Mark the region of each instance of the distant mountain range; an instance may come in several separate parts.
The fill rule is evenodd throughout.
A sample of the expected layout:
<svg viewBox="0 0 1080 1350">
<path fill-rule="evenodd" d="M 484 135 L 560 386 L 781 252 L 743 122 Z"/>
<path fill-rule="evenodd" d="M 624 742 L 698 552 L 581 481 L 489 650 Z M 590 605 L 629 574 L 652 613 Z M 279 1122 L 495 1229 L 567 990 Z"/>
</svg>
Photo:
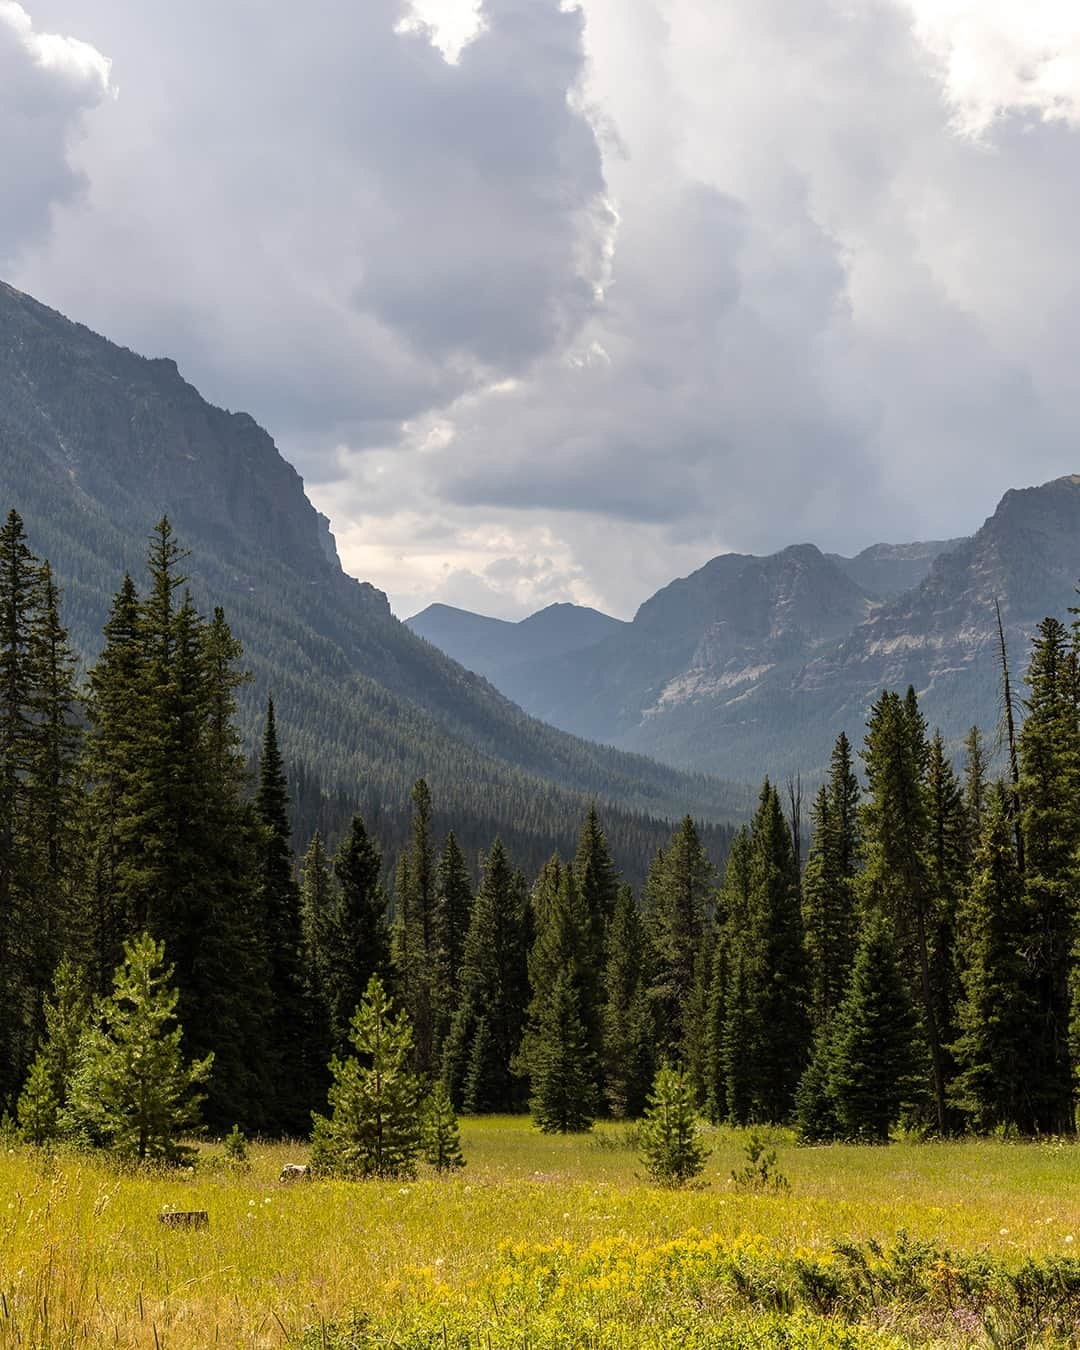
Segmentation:
<svg viewBox="0 0 1080 1350">
<path fill-rule="evenodd" d="M 742 789 L 592 744 L 542 724 L 392 617 L 385 594 L 344 574 L 326 521 L 307 500 L 300 477 L 251 417 L 208 405 L 168 359 L 147 361 L 0 283 L 0 504 L 21 511 L 35 552 L 49 558 L 64 589 L 64 616 L 85 659 L 95 656 L 108 606 L 126 568 L 140 580 L 149 531 L 166 512 L 186 548 L 192 589 L 200 606 L 224 605 L 255 679 L 242 694 L 244 729 L 254 745 L 267 691 L 275 693 L 283 744 L 294 765 L 297 807 L 306 822 L 326 820 L 328 793 L 340 812 L 360 806 L 385 841 L 393 842 L 404 827 L 411 784 L 421 774 L 430 780 L 441 826 L 453 823 L 468 844 L 485 845 L 500 830 L 521 864 L 531 866 L 558 847 L 568 849 L 588 799 L 597 798 L 624 863 L 635 874 L 668 831 L 668 821 L 689 810 L 704 821 L 723 822 L 742 814 L 748 798 Z M 571 620 L 591 638 L 620 626 L 597 615 Z M 534 645 L 521 645 L 522 659 L 533 659 L 545 647 L 543 619 Z"/>
<path fill-rule="evenodd" d="M 871 547 L 853 558 L 824 554 L 811 544 L 794 545 L 767 557 L 724 554 L 645 601 L 631 623 L 612 628 L 591 645 L 553 650 L 531 661 L 494 660 L 492 678 L 508 696 L 539 717 L 579 735 L 651 755 L 675 766 L 752 781 L 763 774 L 820 773 L 840 728 L 859 739 L 870 704 L 883 687 L 916 687 L 928 719 L 955 742 L 975 723 L 993 740 L 1000 715 L 995 599 L 1000 601 L 1017 686 L 1034 626 L 1048 613 L 1065 616 L 1080 576 L 1080 477 L 1066 477 L 1038 487 L 1009 491 L 984 525 L 969 539 Z M 442 613 L 436 639 L 430 609 L 409 622 L 466 660 L 460 634 L 477 617 Z"/>
</svg>

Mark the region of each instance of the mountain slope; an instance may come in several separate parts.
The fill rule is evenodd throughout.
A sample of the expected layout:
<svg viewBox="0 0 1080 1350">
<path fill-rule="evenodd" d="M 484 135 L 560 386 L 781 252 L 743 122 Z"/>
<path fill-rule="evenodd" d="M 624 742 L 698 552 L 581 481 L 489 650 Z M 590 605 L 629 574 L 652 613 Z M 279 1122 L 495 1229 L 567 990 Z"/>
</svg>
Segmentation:
<svg viewBox="0 0 1080 1350">
<path fill-rule="evenodd" d="M 642 605 L 631 625 L 587 649 L 501 673 L 499 686 L 530 711 L 576 734 L 593 737 L 688 768 L 751 781 L 762 774 L 820 773 L 840 728 L 859 739 L 870 704 L 883 687 L 917 687 L 928 719 L 956 741 L 975 723 L 993 740 L 998 722 L 999 675 L 994 600 L 1000 599 L 1017 687 L 1031 633 L 1044 614 L 1066 614 L 1080 573 L 1080 476 L 1007 493 L 994 513 L 971 539 L 898 546 L 878 545 L 850 559 L 821 553 L 810 545 L 795 546 L 764 559 L 725 554 L 663 589 Z"/>
<path fill-rule="evenodd" d="M 592 608 L 558 602 L 516 623 L 490 618 L 443 604 L 434 604 L 406 621 L 406 626 L 463 665 L 502 687 L 500 678 L 517 666 L 538 660 L 551 659 L 591 646 L 628 625 Z"/>
<path fill-rule="evenodd" d="M 659 821 L 639 822 L 631 812 L 670 817 L 687 810 L 709 820 L 727 819 L 744 804 L 742 794 L 723 785 L 576 740 L 527 716 L 489 685 L 415 636 L 392 616 L 384 594 L 342 572 L 326 522 L 305 497 L 301 479 L 250 417 L 209 406 L 168 361 L 141 359 L 0 283 L 0 501 L 21 510 L 35 551 L 50 558 L 65 590 L 64 616 L 84 657 L 93 657 L 108 604 L 125 567 L 139 577 L 149 528 L 166 511 L 188 550 L 191 586 L 200 605 L 224 604 L 255 678 L 244 694 L 244 727 L 253 737 L 265 694 L 273 686 L 285 749 L 345 800 L 386 823 L 384 838 L 400 827 L 412 780 L 428 775 L 437 802 L 479 842 L 501 828 L 526 863 L 569 837 L 587 795 L 618 806 L 611 830 L 639 858 L 665 831 Z"/>
</svg>

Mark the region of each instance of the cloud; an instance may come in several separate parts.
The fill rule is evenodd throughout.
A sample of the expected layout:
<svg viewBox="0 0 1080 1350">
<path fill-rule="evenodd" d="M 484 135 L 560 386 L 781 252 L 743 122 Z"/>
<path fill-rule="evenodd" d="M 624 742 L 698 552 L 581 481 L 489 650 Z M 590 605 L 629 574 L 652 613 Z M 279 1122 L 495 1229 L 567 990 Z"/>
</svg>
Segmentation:
<svg viewBox="0 0 1080 1350">
<path fill-rule="evenodd" d="M 72 166 L 69 149 L 80 129 L 84 113 L 101 102 L 110 91 L 110 61 L 95 48 L 75 38 L 37 31 L 26 9 L 11 0 L 0 0 L 0 164 L 3 176 L 3 210 L 0 214 L 0 266 L 9 265 L 28 242 L 39 242 L 48 235 L 53 207 L 76 198 L 86 187 L 86 179 Z"/>
<path fill-rule="evenodd" d="M 60 188 L 26 196 L 50 204 L 23 225 L 15 283 L 139 350 L 171 354 L 209 397 L 250 410 L 276 434 L 334 520 L 348 566 L 389 589 L 400 613 L 456 595 L 509 615 L 563 597 L 629 614 L 649 591 L 724 548 L 765 551 L 804 538 L 848 552 L 881 538 L 947 537 L 974 528 L 1007 487 L 1077 469 L 1080 269 L 1072 229 L 1080 211 L 1079 20 L 1065 3 L 939 0 L 652 0 L 436 0 L 319 0 L 304 9 L 270 0 L 258 12 L 193 0 L 182 6 L 130 5 L 127 0 L 36 0 L 35 27 L 84 33 L 112 57 L 124 98 L 103 101 L 101 80 L 74 85 L 84 101 L 64 104 L 65 79 L 36 62 L 10 24 L 0 37 L 67 112 L 51 142 Z"/>
</svg>

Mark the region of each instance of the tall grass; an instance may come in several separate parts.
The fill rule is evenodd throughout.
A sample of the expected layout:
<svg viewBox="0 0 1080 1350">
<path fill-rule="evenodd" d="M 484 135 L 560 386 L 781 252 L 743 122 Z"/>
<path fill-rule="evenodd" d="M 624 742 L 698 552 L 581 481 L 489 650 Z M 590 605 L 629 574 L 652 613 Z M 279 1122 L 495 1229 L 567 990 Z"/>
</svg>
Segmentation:
<svg viewBox="0 0 1080 1350">
<path fill-rule="evenodd" d="M 735 1131 L 711 1131 L 712 1152 L 701 1189 L 670 1193 L 645 1184 L 626 1129 L 600 1126 L 590 1137 L 541 1136 L 524 1118 L 464 1120 L 465 1173 L 447 1181 L 428 1175 L 409 1183 L 276 1183 L 283 1163 L 304 1160 L 303 1146 L 253 1147 L 250 1172 L 227 1171 L 216 1146 L 203 1146 L 204 1162 L 190 1172 L 122 1172 L 98 1157 L 12 1149 L 0 1156 L 0 1346 L 253 1347 L 310 1344 L 462 1345 L 529 1346 L 738 1345 L 745 1334 L 761 1345 L 852 1346 L 928 1335 L 925 1324 L 892 1316 L 889 1299 L 861 1295 L 858 1308 L 807 1294 L 820 1264 L 827 1289 L 840 1243 L 891 1251 L 901 1230 L 966 1280 L 970 1261 L 986 1262 L 996 1278 L 1019 1271 L 1028 1257 L 1065 1262 L 1080 1245 L 1080 1148 L 1073 1145 L 969 1142 L 799 1149 L 779 1131 L 773 1137 L 791 1192 L 750 1194 L 733 1191 L 729 1174 L 741 1161 L 744 1137 Z M 989 1343 L 986 1323 L 959 1320 L 933 1329 L 950 1344 Z M 166 1229 L 158 1216 L 164 1208 L 208 1210 L 209 1230 Z M 862 1329 L 829 1321 L 854 1309 Z M 749 1270 L 745 1297 L 734 1268 Z M 759 1279 L 776 1289 L 761 1301 Z"/>
</svg>

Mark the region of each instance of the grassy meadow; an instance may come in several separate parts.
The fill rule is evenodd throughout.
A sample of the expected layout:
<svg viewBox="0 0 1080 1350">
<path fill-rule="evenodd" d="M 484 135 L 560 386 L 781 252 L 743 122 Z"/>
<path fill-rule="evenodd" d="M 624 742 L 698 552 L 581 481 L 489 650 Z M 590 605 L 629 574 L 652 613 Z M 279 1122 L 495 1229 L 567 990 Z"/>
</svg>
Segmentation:
<svg viewBox="0 0 1080 1350">
<path fill-rule="evenodd" d="M 1080 1294 L 1080 1147 L 1053 1142 L 895 1143 L 886 1148 L 798 1148 L 780 1131 L 770 1136 L 790 1191 L 742 1194 L 729 1182 L 746 1138 L 735 1130 L 709 1132 L 713 1150 L 700 1188 L 671 1193 L 645 1184 L 627 1128 L 603 1124 L 585 1137 L 544 1136 L 526 1118 L 484 1118 L 461 1122 L 468 1168 L 449 1181 L 427 1174 L 410 1183 L 277 1183 L 282 1164 L 304 1159 L 304 1147 L 253 1146 L 249 1172 L 228 1171 L 218 1146 L 206 1144 L 193 1172 L 125 1173 L 96 1157 L 14 1148 L 0 1155 L 0 1346 L 243 1347 L 302 1345 L 307 1350 L 368 1346 L 629 1350 L 633 1347 L 821 1347 L 1072 1344 Z M 157 1217 L 164 1208 L 208 1210 L 208 1231 L 167 1230 Z"/>
</svg>

